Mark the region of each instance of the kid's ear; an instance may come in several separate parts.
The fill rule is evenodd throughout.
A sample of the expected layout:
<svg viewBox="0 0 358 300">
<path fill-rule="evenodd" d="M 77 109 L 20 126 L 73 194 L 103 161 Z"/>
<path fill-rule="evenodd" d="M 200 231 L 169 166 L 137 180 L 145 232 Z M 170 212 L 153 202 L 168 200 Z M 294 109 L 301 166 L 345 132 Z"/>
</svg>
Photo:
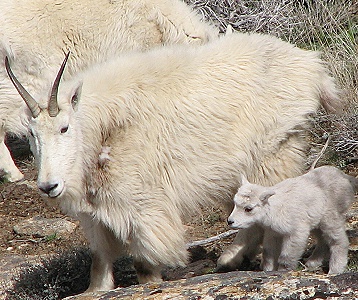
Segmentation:
<svg viewBox="0 0 358 300">
<path fill-rule="evenodd" d="M 262 201 L 263 204 L 267 204 L 268 203 L 268 199 L 272 196 L 275 195 L 275 192 L 271 190 L 266 190 L 266 191 L 262 193 L 259 197 L 259 200 Z"/>
<path fill-rule="evenodd" d="M 71 104 L 74 110 L 77 110 L 82 90 L 82 86 L 83 84 L 81 81 L 77 86 L 72 94 L 71 100 Z"/>
</svg>

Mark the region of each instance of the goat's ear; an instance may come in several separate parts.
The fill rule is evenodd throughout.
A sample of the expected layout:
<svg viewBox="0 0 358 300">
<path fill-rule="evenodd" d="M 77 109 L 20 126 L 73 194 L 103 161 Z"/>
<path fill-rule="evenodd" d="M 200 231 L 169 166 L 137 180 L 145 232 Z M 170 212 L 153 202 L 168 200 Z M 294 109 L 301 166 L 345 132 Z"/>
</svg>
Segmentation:
<svg viewBox="0 0 358 300">
<path fill-rule="evenodd" d="M 71 97 L 71 104 L 74 110 L 77 110 L 79 101 L 81 96 L 82 88 L 83 83 L 81 81 L 74 90 Z"/>
<path fill-rule="evenodd" d="M 275 192 L 271 190 L 267 190 L 265 191 L 259 196 L 259 200 L 264 204 L 267 204 L 268 203 L 268 199 L 272 196 L 275 195 Z"/>
<path fill-rule="evenodd" d="M 249 182 L 244 174 L 241 173 L 241 185 L 248 184 Z"/>
</svg>

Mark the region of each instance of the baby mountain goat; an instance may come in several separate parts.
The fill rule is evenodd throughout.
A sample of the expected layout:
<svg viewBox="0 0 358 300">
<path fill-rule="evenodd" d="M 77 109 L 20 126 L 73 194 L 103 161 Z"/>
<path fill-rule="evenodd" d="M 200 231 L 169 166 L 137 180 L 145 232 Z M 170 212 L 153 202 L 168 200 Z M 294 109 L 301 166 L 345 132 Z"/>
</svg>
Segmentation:
<svg viewBox="0 0 358 300">
<path fill-rule="evenodd" d="M 301 176 L 285 180 L 271 187 L 265 187 L 250 183 L 242 175 L 242 184 L 234 198 L 235 207 L 228 219 L 228 223 L 232 229 L 247 228 L 255 224 L 259 224 L 265 228 L 263 247 L 263 256 L 262 267 L 264 271 L 294 269 L 305 249 L 310 232 L 314 231 L 317 238 L 317 245 L 314 251 L 306 263 L 309 268 L 319 267 L 325 258 L 329 257 L 329 274 L 339 273 L 343 272 L 347 263 L 347 258 L 349 242 L 345 230 L 345 214 L 353 200 L 358 187 L 358 179 L 346 174 L 334 167 L 324 166 L 313 170 Z"/>
<path fill-rule="evenodd" d="M 252 181 L 263 184 L 274 184 L 286 178 L 301 174 L 305 159 L 306 141 L 304 132 L 310 115 L 316 112 L 321 103 L 327 108 L 339 108 L 341 104 L 337 97 L 335 84 L 316 52 L 306 51 L 266 34 L 230 34 L 201 46 L 178 45 L 162 47 L 143 53 L 131 53 L 91 68 L 72 79 L 59 84 L 64 62 L 50 93 L 45 89 L 41 100 L 52 94 L 47 106 L 42 106 L 32 97 L 24 93 L 24 89 L 11 72 L 8 60 L 6 66 L 10 77 L 22 95 L 32 114 L 29 126 L 31 133 L 30 138 L 39 167 L 38 188 L 51 198 L 58 200 L 63 210 L 79 218 L 89 239 L 93 255 L 90 290 L 104 290 L 113 288 L 112 262 L 125 252 L 132 255 L 140 282 L 160 281 L 162 267 L 183 265 L 188 261 L 182 219 L 198 210 L 203 205 L 211 205 L 215 202 L 232 207 L 232 200 L 242 173 L 250 174 Z M 224 256 L 220 264 L 235 264 L 240 262 L 248 249 L 257 248 L 261 243 L 252 238 L 260 235 L 254 227 L 235 240 L 235 245 Z"/>
</svg>

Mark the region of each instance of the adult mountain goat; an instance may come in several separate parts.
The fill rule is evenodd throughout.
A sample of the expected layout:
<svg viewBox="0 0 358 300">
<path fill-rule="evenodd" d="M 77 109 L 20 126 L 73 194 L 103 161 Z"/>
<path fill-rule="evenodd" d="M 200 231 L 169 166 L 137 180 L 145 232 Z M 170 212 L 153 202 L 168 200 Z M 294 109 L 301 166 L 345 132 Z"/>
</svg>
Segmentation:
<svg viewBox="0 0 358 300">
<path fill-rule="evenodd" d="M 5 56 L 10 56 L 17 60 L 16 71 L 19 78 L 31 93 L 41 90 L 46 86 L 53 73 L 58 70 L 58 62 L 62 60 L 65 52 L 71 51 L 71 61 L 64 76 L 72 74 L 87 67 L 93 63 L 105 61 L 123 51 L 128 50 L 145 50 L 159 44 L 186 43 L 204 43 L 218 35 L 217 30 L 205 23 L 201 22 L 199 17 L 185 4 L 179 0 L 140 0 L 136 1 L 122 0 L 111 1 L 107 0 L 63 0 L 59 1 L 41 0 L 1 0 L 0 5 L 0 58 L 3 63 Z M 24 104 L 8 79 L 4 68 L 0 68 L 0 167 L 6 174 L 10 181 L 21 180 L 23 176 L 12 160 L 9 152 L 4 143 L 5 132 L 10 132 L 16 135 L 22 135 L 27 133 L 28 116 L 24 111 Z"/>
<path fill-rule="evenodd" d="M 225 36 L 202 46 L 194 47 L 178 45 L 159 48 L 145 53 L 133 53 L 93 67 L 59 86 L 59 93 L 56 92 L 65 60 L 53 86 L 49 103 L 40 107 L 31 96 L 26 94 L 7 64 L 8 72 L 32 112 L 30 128 L 39 167 L 38 187 L 50 197 L 59 201 L 64 212 L 78 216 L 90 241 L 93 257 L 90 290 L 105 290 L 113 287 L 112 263 L 121 253 L 130 253 L 133 257 L 140 282 L 159 281 L 162 266 L 184 265 L 187 259 L 182 218 L 204 205 L 219 201 L 231 207 L 233 194 L 237 191 L 240 174 L 244 173 L 252 181 L 263 184 L 272 184 L 301 173 L 304 163 L 306 145 L 304 135 L 309 115 L 316 112 L 321 102 L 325 107 L 333 109 L 340 106 L 334 85 L 317 53 L 299 49 L 274 37 L 265 35 L 237 33 Z M 253 228 L 236 240 L 242 244 L 240 255 L 235 253 L 235 260 L 249 248 L 257 247 Z M 109 159 L 99 161 L 103 146 L 110 147 Z"/>
</svg>

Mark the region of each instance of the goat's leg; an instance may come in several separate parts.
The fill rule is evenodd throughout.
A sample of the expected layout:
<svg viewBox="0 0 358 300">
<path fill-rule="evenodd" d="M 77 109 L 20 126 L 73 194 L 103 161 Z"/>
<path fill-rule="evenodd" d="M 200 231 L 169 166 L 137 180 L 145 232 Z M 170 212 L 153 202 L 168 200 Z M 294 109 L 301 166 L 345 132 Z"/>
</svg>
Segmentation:
<svg viewBox="0 0 358 300">
<path fill-rule="evenodd" d="M 109 290 L 114 288 L 113 267 L 114 262 L 123 252 L 123 248 L 122 244 L 106 226 L 99 222 L 92 219 L 92 217 L 86 214 L 81 214 L 80 217 L 81 224 L 89 241 L 92 254 L 91 276 L 90 281 L 90 285 L 86 291 L 86 292 L 101 291 Z"/>
<path fill-rule="evenodd" d="M 161 273 L 162 267 L 161 265 L 152 265 L 147 262 L 140 261 L 138 260 L 134 260 L 134 266 L 136 270 L 138 281 L 141 285 L 141 283 L 156 282 L 160 282 L 162 281 L 162 277 Z"/>
<path fill-rule="evenodd" d="M 312 253 L 305 263 L 305 264 L 307 268 L 312 270 L 319 267 L 323 264 L 324 260 L 329 258 L 329 248 L 322 234 L 321 230 L 318 229 L 313 231 L 314 236 L 315 235 L 317 242 L 315 247 Z"/>
<path fill-rule="evenodd" d="M 221 255 L 218 260 L 217 265 L 217 270 L 219 271 L 234 270 L 239 267 L 245 257 L 248 257 L 250 259 L 254 258 L 257 254 L 263 238 L 263 229 L 256 225 L 249 228 L 240 230 L 237 234 L 233 242 Z"/>
<path fill-rule="evenodd" d="M 5 173 L 5 177 L 11 182 L 15 182 L 23 179 L 25 177 L 24 176 L 16 166 L 6 145 L 5 144 L 4 140 L 5 138 L 5 134 L 0 129 L 0 171 L 1 169 Z"/>
<path fill-rule="evenodd" d="M 310 232 L 309 228 L 304 229 L 302 228 L 293 233 L 290 235 L 284 236 L 282 242 L 282 247 L 280 255 L 278 259 L 278 270 L 292 270 L 296 269 L 298 262 L 302 255 L 305 249 Z"/>
<path fill-rule="evenodd" d="M 152 209 L 152 214 L 147 216 L 143 214 L 140 222 L 137 223 L 136 234 L 132 236 L 129 246 L 129 251 L 132 255 L 139 283 L 157 282 L 161 282 L 162 278 L 161 271 L 164 266 L 185 266 L 188 258 L 188 253 L 185 245 L 184 228 L 179 215 L 165 210 L 165 206 L 161 205 L 162 209 Z M 145 210 L 146 213 L 150 210 Z"/>
<path fill-rule="evenodd" d="M 349 241 L 345 229 L 344 225 L 344 221 L 337 221 L 331 220 L 330 224 L 327 226 L 323 232 L 325 238 L 330 249 L 329 272 L 329 274 L 335 274 L 344 272 L 346 266 L 348 261 L 348 255 Z"/>
<path fill-rule="evenodd" d="M 105 254 L 100 251 L 92 251 L 92 260 L 91 269 L 90 284 L 86 292 L 103 291 L 110 290 L 114 288 L 113 270 L 113 261 L 109 259 Z"/>
<path fill-rule="evenodd" d="M 277 235 L 273 232 L 270 230 L 265 230 L 263 244 L 263 252 L 261 265 L 261 269 L 265 271 L 272 271 L 277 270 L 278 266 L 278 258 L 280 254 L 281 250 L 282 242 L 282 237 Z"/>
</svg>

